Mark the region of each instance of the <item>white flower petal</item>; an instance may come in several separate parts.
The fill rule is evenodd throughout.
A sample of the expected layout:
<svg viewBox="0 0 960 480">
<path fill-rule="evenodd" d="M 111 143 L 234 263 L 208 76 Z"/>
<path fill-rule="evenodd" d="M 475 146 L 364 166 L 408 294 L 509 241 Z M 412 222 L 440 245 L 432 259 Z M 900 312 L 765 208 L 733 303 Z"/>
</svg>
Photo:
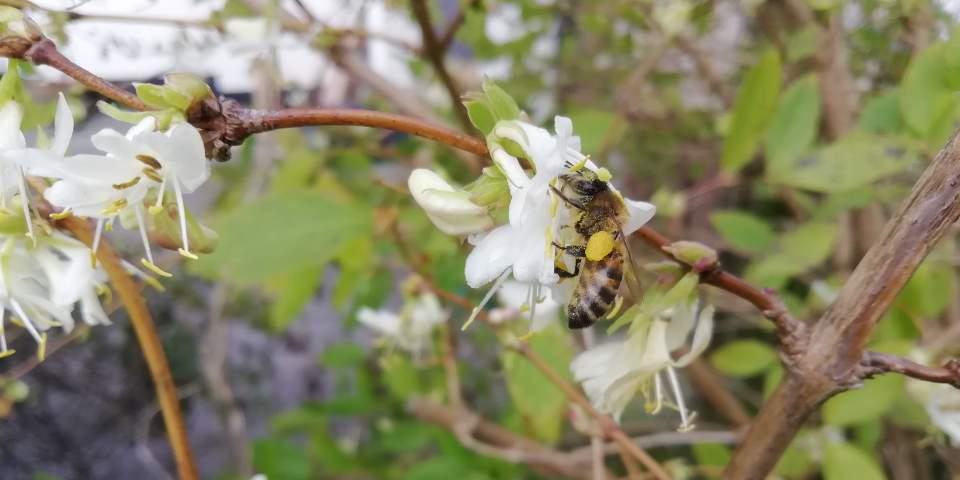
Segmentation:
<svg viewBox="0 0 960 480">
<path fill-rule="evenodd" d="M 626 199 L 624 199 L 629 215 L 629 217 L 622 227 L 624 235 L 630 235 L 651 220 L 656 212 L 656 207 L 652 204 L 645 202 Z"/>
<path fill-rule="evenodd" d="M 516 232 L 510 225 L 504 225 L 493 230 L 477 243 L 475 247 L 467 257 L 465 271 L 466 282 L 472 288 L 478 288 L 497 278 L 513 264 L 515 257 Z"/>
<path fill-rule="evenodd" d="M 190 124 L 178 123 L 171 127 L 166 134 L 155 132 L 144 133 L 136 137 L 137 142 L 148 147 L 157 153 L 157 159 L 163 167 L 164 175 L 174 175 L 181 183 L 187 193 L 192 192 L 201 185 L 209 178 L 210 170 L 209 162 L 206 158 L 203 140 L 198 130 Z"/>
<path fill-rule="evenodd" d="M 445 233 L 452 235 L 463 235 L 485 231 L 493 226 L 493 219 L 487 214 L 487 209 L 470 201 L 468 192 L 458 191 L 435 173 L 426 169 L 418 169 L 413 171 L 408 179 L 408 186 L 414 199 L 424 210 L 436 227 Z"/>
<path fill-rule="evenodd" d="M 714 310 L 713 306 L 708 306 L 703 309 L 699 316 L 698 323 L 694 331 L 694 334 L 689 351 L 673 362 L 673 366 L 678 367 L 682 367 L 686 366 L 703 353 L 709 344 L 712 335 L 714 323 L 713 318 L 714 314 Z"/>
<path fill-rule="evenodd" d="M 53 152 L 59 155 L 64 155 L 72 137 L 74 126 L 74 120 L 73 115 L 63 94 L 59 93 L 55 116 L 54 127 L 54 137 L 50 149 Z"/>
</svg>

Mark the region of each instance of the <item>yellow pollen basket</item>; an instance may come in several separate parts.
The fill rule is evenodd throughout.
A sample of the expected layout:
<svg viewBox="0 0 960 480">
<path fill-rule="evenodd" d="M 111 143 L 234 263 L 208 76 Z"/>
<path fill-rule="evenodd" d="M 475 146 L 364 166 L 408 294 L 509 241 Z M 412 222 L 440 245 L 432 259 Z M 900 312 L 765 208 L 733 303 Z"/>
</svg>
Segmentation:
<svg viewBox="0 0 960 480">
<path fill-rule="evenodd" d="M 606 231 L 600 231 L 593 234 L 588 240 L 585 253 L 588 261 L 600 261 L 612 252 L 615 246 L 615 240 L 612 234 Z"/>
</svg>

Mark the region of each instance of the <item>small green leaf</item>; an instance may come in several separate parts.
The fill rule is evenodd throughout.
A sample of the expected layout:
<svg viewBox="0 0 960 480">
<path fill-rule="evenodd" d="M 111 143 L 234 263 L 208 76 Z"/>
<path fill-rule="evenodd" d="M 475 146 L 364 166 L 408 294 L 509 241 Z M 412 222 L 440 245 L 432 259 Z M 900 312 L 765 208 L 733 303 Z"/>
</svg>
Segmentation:
<svg viewBox="0 0 960 480">
<path fill-rule="evenodd" d="M 777 354 L 774 348 L 757 340 L 738 340 L 724 345 L 719 348 L 710 356 L 710 360 L 714 367 L 726 374 L 736 377 L 750 377 L 763 372 L 777 361 Z"/>
<path fill-rule="evenodd" d="M 765 154 L 769 172 L 776 172 L 789 164 L 812 146 L 816 138 L 819 123 L 820 109 L 819 89 L 815 77 L 807 76 L 795 82 L 784 92 L 765 138 Z"/>
<path fill-rule="evenodd" d="M 196 271 L 208 277 L 221 279 L 239 285 L 249 285 L 279 274 L 302 270 L 306 267 L 326 265 L 351 239 L 372 235 L 372 213 L 368 207 L 335 200 L 321 192 L 302 190 L 272 193 L 262 198 L 258 203 L 240 208 L 230 213 L 216 224 L 222 240 L 216 251 L 191 264 Z"/>
<path fill-rule="evenodd" d="M 752 253 L 764 251 L 775 242 L 776 238 L 774 231 L 764 220 L 749 213 L 731 210 L 714 212 L 710 216 L 711 223 L 726 242 L 730 244 L 733 248 Z"/>
<path fill-rule="evenodd" d="M 357 366 L 364 361 L 367 355 L 367 350 L 357 344 L 349 343 L 336 343 L 329 346 L 320 356 L 320 363 L 324 366 L 330 368 L 352 368 Z"/>
<path fill-rule="evenodd" d="M 900 172 L 918 160 L 918 154 L 912 143 L 896 138 L 882 137 L 864 132 L 855 132 L 820 150 L 802 156 L 770 173 L 771 179 L 782 184 L 818 192 L 829 193 L 842 192 L 855 189 Z"/>
<path fill-rule="evenodd" d="M 726 445 L 713 443 L 695 443 L 692 447 L 694 456 L 697 460 L 697 464 L 703 466 L 726 466 L 732 457 L 730 448 Z"/>
<path fill-rule="evenodd" d="M 561 432 L 567 407 L 567 402 L 562 392 L 552 383 L 533 364 L 515 352 L 505 352 L 502 356 L 505 378 L 510 396 L 527 429 L 536 437 L 551 444 L 558 440 Z M 569 365 L 573 358 L 573 351 L 567 332 L 556 324 L 552 325 L 530 338 L 529 347 L 542 357 L 546 362 L 565 377 L 569 377 Z"/>
<path fill-rule="evenodd" d="M 913 57 L 905 72 L 900 86 L 899 105 L 906 124 L 922 138 L 927 138 L 935 127 L 935 123 L 947 110 L 953 108 L 950 104 L 960 88 L 960 62 L 956 57 L 957 46 L 960 42 L 960 36 L 950 42 L 934 44 Z"/>
<path fill-rule="evenodd" d="M 749 266 L 745 275 L 749 280 L 765 287 L 776 288 L 780 287 L 788 278 L 805 273 L 825 260 L 830 254 L 836 238 L 836 225 L 830 223 L 810 222 L 784 234 L 777 247 L 776 252 Z"/>
<path fill-rule="evenodd" d="M 768 50 L 744 77 L 743 85 L 738 94 L 734 105 L 730 128 L 724 144 L 721 164 L 726 171 L 737 171 L 749 162 L 766 130 L 771 116 L 775 110 L 782 76 L 780 59 L 775 50 Z"/>
<path fill-rule="evenodd" d="M 134 82 L 134 86 L 137 96 L 147 105 L 156 109 L 165 109 L 173 106 L 165 99 L 165 89 L 160 85 Z"/>
<path fill-rule="evenodd" d="M 285 275 L 279 279 L 269 282 L 269 290 L 275 292 L 276 296 L 270 307 L 268 319 L 268 327 L 271 332 L 282 332 L 294 321 L 313 297 L 320 285 L 324 269 L 319 266 L 312 266 L 300 271 Z"/>
<path fill-rule="evenodd" d="M 899 96 L 897 91 L 893 90 L 869 99 L 865 104 L 863 109 L 858 119 L 857 127 L 868 132 L 880 134 L 895 134 L 900 132 L 904 127 L 899 104 Z"/>
<path fill-rule="evenodd" d="M 598 152 L 601 148 L 606 138 L 611 135 L 611 131 L 615 125 L 616 116 L 612 111 L 591 109 L 571 112 L 570 116 L 577 134 L 581 139 L 582 151 L 589 153 Z"/>
<path fill-rule="evenodd" d="M 935 263 L 931 261 L 926 261 L 918 268 L 907 284 L 899 294 L 896 301 L 898 306 L 910 314 L 919 315 L 927 319 L 931 319 L 941 314 L 955 297 L 956 284 L 953 269 L 948 265 Z"/>
<path fill-rule="evenodd" d="M 497 120 L 514 120 L 519 118 L 520 110 L 515 100 L 504 90 L 491 80 L 487 79 L 482 83 L 482 88 L 488 100 L 490 109 Z"/>
<path fill-rule="evenodd" d="M 823 406 L 823 416 L 825 423 L 837 426 L 847 426 L 875 420 L 889 412 L 898 397 L 903 394 L 904 384 L 903 377 L 896 375 L 883 375 L 865 382 L 862 388 L 846 391 L 831 398 Z"/>
<path fill-rule="evenodd" d="M 310 462 L 302 448 L 283 440 L 267 438 L 255 441 L 253 447 L 253 462 L 257 472 L 265 475 L 269 478 L 281 478 L 291 480 L 307 480 L 310 476 Z"/>
<path fill-rule="evenodd" d="M 885 475 L 875 459 L 868 453 L 852 445 L 844 443 L 832 443 L 825 446 L 823 465 L 823 472 L 824 480 L 847 480 L 851 479 L 864 480 L 885 480 Z"/>
<path fill-rule="evenodd" d="M 485 136 L 491 133 L 496 123 L 496 120 L 486 101 L 480 100 L 472 100 L 463 102 L 472 124 Z"/>
</svg>

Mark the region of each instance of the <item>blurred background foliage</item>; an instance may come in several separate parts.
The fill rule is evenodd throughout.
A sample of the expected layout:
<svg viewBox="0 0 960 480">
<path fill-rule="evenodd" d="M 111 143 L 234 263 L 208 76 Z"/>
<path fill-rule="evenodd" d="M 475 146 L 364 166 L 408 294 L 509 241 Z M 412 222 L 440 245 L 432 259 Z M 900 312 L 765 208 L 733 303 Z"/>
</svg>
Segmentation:
<svg viewBox="0 0 960 480">
<path fill-rule="evenodd" d="M 445 64 L 461 93 L 476 89 L 486 74 L 512 94 L 535 123 L 551 126 L 553 114 L 570 116 L 588 154 L 614 172 L 614 181 L 631 198 L 650 198 L 659 208 L 653 225 L 675 239 L 694 239 L 720 249 L 723 265 L 761 287 L 776 289 L 799 319 L 814 320 L 823 311 L 911 185 L 960 122 L 960 39 L 954 2 L 918 0 L 605 0 L 428 1 L 437 33 L 453 32 Z M 450 406 L 442 357 L 453 335 L 464 401 L 486 420 L 565 452 L 590 447 L 561 393 L 532 366 L 500 345 L 496 332 L 481 325 L 458 331 L 469 312 L 456 303 L 444 303 L 452 318 L 426 356 L 414 356 L 378 342 L 356 322 L 360 307 L 400 309 L 408 276 L 416 272 L 437 289 L 478 301 L 482 294 L 463 284 L 465 246 L 435 229 L 405 191 L 406 174 L 415 166 L 440 168 L 463 185 L 475 178 L 466 161 L 451 149 L 406 136 L 361 128 L 323 127 L 262 134 L 235 149 L 232 161 L 215 166 L 216 188 L 196 201 L 198 214 L 221 235 L 216 253 L 180 267 L 164 292 L 150 294 L 179 384 L 204 478 L 241 478 L 257 471 L 275 479 L 550 479 L 525 463 L 479 449 L 463 433 L 428 418 Z M 0 365 L 0 475 L 4 478 L 119 478 L 120 472 L 163 472 L 147 463 L 170 464 L 161 433 L 149 432 L 152 390 L 121 317 L 114 326 L 72 336 L 75 342 L 37 367 L 19 357 Z M 925 414 L 923 389 L 890 374 L 827 401 L 776 468 L 778 478 L 934 479 L 960 475 L 960 453 Z M 262 108 L 311 104 L 404 111 L 393 92 L 424 108 L 419 114 L 457 126 L 457 114 L 427 53 L 399 50 L 413 81 L 377 86 L 350 61 L 370 61 L 367 42 L 417 27 L 408 2 L 393 0 L 381 6 L 391 22 L 367 31 L 364 22 L 337 28 L 289 3 L 228 1 L 211 14 L 208 25 L 222 26 L 234 19 L 260 19 L 276 31 L 293 30 L 295 38 L 340 65 L 348 86 L 335 102 L 320 103 L 321 92 L 287 84 L 266 50 L 255 63 L 253 91 L 240 98 Z M 783 376 L 773 333 L 758 311 L 729 295 L 703 290 L 721 313 L 711 348 L 695 374 L 683 377 L 702 432 L 729 432 L 723 444 L 697 432 L 658 444 L 655 434 L 675 428 L 670 414 L 652 418 L 634 401 L 622 424 L 679 478 L 717 478 L 741 426 L 710 403 L 709 389 L 726 389 L 751 414 Z M 960 301 L 956 285 L 957 238 L 952 234 L 925 262 L 877 328 L 869 349 L 936 360 L 960 353 Z M 584 341 L 560 326 L 531 338 L 532 348 L 563 374 Z M 70 43 L 68 24 L 84 15 L 48 14 L 46 26 Z M 101 422 L 48 421 L 50 417 L 88 411 Z M 52 455 L 50 450 L 86 449 L 91 455 Z M 36 116 L 53 115 L 39 92 Z M 645 261 L 659 257 L 639 244 L 632 247 Z M 108 424 L 109 438 L 83 445 Z M 89 106 L 92 98 L 76 92 L 73 102 Z M 94 402 L 90 389 L 114 392 Z M 123 461 L 112 449 L 138 454 Z"/>
</svg>

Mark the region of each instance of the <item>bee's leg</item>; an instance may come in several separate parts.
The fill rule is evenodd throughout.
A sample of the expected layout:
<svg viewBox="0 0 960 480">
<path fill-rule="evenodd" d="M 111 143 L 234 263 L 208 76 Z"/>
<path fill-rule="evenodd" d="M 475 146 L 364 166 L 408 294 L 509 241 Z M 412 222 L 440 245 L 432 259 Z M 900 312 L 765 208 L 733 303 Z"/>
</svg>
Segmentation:
<svg viewBox="0 0 960 480">
<path fill-rule="evenodd" d="M 569 198 L 553 185 L 550 185 L 550 187 L 554 192 L 556 194 L 566 203 L 571 206 L 580 210 L 587 210 L 584 204 L 580 202 L 575 201 Z"/>
<path fill-rule="evenodd" d="M 573 245 L 563 246 L 553 241 L 553 245 L 567 254 L 575 258 L 574 272 L 570 272 L 561 266 L 555 265 L 554 272 L 563 278 L 571 278 L 579 275 L 582 262 L 582 259 L 586 256 L 585 247 L 583 246 L 575 246 Z"/>
</svg>

